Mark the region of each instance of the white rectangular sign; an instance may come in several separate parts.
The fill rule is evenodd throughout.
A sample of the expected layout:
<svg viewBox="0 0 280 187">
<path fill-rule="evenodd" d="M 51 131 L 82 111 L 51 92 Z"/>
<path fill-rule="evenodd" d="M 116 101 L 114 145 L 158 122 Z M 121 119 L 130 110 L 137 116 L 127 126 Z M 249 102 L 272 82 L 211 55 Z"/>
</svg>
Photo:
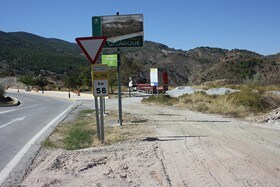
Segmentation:
<svg viewBox="0 0 280 187">
<path fill-rule="evenodd" d="M 108 80 L 94 80 L 94 96 L 107 96 L 109 95 L 108 90 Z"/>
<path fill-rule="evenodd" d="M 151 86 L 158 86 L 158 69 L 156 68 L 151 68 L 150 71 L 150 82 Z"/>
</svg>

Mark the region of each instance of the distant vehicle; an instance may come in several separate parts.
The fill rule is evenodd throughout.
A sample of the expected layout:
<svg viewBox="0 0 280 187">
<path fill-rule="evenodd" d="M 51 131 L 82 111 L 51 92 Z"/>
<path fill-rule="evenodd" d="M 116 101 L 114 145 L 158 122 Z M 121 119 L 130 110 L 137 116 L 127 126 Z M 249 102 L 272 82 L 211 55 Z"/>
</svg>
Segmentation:
<svg viewBox="0 0 280 187">
<path fill-rule="evenodd" d="M 134 88 L 136 86 L 137 91 L 142 92 L 149 94 L 157 94 L 157 92 L 160 93 L 166 93 L 164 92 L 168 91 L 168 73 L 166 68 L 158 68 L 159 72 L 158 73 L 160 78 L 159 79 L 157 84 L 162 85 L 164 86 L 152 86 L 151 84 L 147 83 L 143 83 L 133 85 Z"/>
<path fill-rule="evenodd" d="M 136 84 L 137 91 L 149 94 L 156 94 L 157 92 L 161 93 L 165 93 L 168 89 L 168 87 L 166 86 L 159 86 L 157 91 L 157 86 L 152 86 L 149 84 Z"/>
</svg>

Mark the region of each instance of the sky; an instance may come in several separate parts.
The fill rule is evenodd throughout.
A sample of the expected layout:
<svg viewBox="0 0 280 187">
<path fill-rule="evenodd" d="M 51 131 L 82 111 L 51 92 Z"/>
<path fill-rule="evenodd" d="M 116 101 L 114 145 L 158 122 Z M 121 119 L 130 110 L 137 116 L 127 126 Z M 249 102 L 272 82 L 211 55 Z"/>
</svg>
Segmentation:
<svg viewBox="0 0 280 187">
<path fill-rule="evenodd" d="M 121 15 L 126 14 L 144 14 L 144 40 L 152 41 L 164 44 L 171 48 L 187 50 L 202 46 L 215 47 L 226 49 L 244 49 L 256 52 L 263 55 L 275 54 L 280 52 L 280 0 L 0 0 L 0 30 L 6 32 L 13 32 L 22 31 L 27 32 L 48 38 L 56 38 L 75 43 L 75 37 L 86 37 L 92 35 L 92 28 L 91 17 L 98 16 L 115 15 L 118 11 Z"/>
</svg>

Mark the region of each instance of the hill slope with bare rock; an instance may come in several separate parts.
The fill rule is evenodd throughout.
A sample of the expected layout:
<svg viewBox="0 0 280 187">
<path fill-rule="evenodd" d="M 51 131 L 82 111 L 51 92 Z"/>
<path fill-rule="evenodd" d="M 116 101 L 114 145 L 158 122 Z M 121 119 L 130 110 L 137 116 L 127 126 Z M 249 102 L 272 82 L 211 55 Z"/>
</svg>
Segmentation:
<svg viewBox="0 0 280 187">
<path fill-rule="evenodd" d="M 132 77 L 138 83 L 144 83 L 149 82 L 149 68 L 167 69 L 169 74 L 169 83 L 174 86 L 181 85 L 203 83 L 203 82 L 224 79 L 228 83 L 241 83 L 249 79 L 257 79 L 265 84 L 279 84 L 280 70 L 280 53 L 274 55 L 266 56 L 249 51 L 236 49 L 230 50 L 218 48 L 204 47 L 200 47 L 186 51 L 173 49 L 163 44 L 157 43 L 150 41 L 145 41 L 143 48 L 122 49 L 123 59 L 122 63 L 123 69 L 123 84 L 126 85 L 128 81 L 128 77 Z M 43 70 L 57 75 L 58 80 L 66 73 L 77 71 L 82 67 L 90 67 L 86 59 L 76 44 L 56 39 L 50 39 L 23 32 L 6 33 L 0 31 L 0 77 L 11 76 L 18 76 L 28 72 L 39 72 Z M 113 52 L 104 49 L 104 53 Z"/>
</svg>

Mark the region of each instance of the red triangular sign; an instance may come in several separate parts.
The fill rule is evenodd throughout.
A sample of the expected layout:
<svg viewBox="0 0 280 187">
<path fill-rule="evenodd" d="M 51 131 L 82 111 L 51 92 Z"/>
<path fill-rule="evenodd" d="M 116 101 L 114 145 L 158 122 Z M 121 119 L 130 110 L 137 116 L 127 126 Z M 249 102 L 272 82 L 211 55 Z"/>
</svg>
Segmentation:
<svg viewBox="0 0 280 187">
<path fill-rule="evenodd" d="M 88 59 L 92 64 L 95 64 L 102 50 L 102 49 L 106 42 L 107 38 L 108 37 L 82 37 L 80 38 L 76 38 L 76 41 L 79 46 L 82 50 Z"/>
</svg>

